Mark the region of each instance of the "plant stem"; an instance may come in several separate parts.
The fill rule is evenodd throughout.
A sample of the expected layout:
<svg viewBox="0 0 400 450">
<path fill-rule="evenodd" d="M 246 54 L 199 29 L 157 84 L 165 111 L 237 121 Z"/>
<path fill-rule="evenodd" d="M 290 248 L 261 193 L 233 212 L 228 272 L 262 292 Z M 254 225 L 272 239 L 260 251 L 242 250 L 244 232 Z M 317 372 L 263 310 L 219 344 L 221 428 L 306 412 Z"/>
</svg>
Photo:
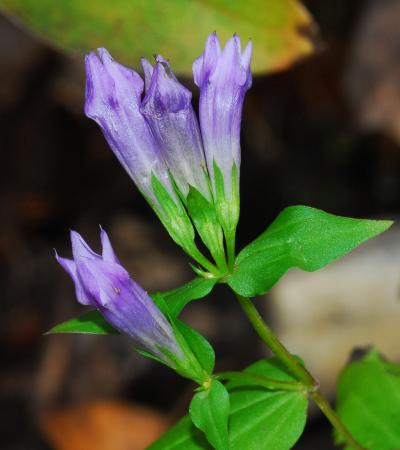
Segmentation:
<svg viewBox="0 0 400 450">
<path fill-rule="evenodd" d="M 311 396 L 320 409 L 328 419 L 332 425 L 343 437 L 350 446 L 355 450 L 367 450 L 356 441 L 337 415 L 327 400 L 323 395 L 319 388 L 319 384 L 302 364 L 292 355 L 289 352 L 273 333 L 271 329 L 266 324 L 250 299 L 236 294 L 238 300 L 243 310 L 257 333 L 262 340 L 272 351 L 276 356 L 299 381 L 301 381 L 308 390 Z"/>
<path fill-rule="evenodd" d="M 298 391 L 305 391 L 306 389 L 303 383 L 294 381 L 286 381 L 276 380 L 246 372 L 239 372 L 229 371 L 227 372 L 218 373 L 214 376 L 220 380 L 237 381 L 248 384 L 258 386 L 262 386 L 268 389 L 273 390 Z"/>
</svg>

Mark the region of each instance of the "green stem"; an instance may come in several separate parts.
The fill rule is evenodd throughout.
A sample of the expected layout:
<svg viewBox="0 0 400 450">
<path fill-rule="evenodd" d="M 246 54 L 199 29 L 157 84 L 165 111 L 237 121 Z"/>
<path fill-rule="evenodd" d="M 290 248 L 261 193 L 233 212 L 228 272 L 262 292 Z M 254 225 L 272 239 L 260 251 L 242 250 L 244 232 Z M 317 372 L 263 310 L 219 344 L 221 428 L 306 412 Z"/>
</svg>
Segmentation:
<svg viewBox="0 0 400 450">
<path fill-rule="evenodd" d="M 271 329 L 266 324 L 250 299 L 236 294 L 238 300 L 243 310 L 257 333 L 262 340 L 273 352 L 276 356 L 298 380 L 302 382 L 309 392 L 311 396 L 320 409 L 328 419 L 332 425 L 343 437 L 350 446 L 355 450 L 366 450 L 353 437 L 349 431 L 341 421 L 320 390 L 318 383 L 303 365 L 292 355 L 288 351 L 273 333 Z"/>
<path fill-rule="evenodd" d="M 216 374 L 215 377 L 220 380 L 237 381 L 248 384 L 257 386 L 261 386 L 271 390 L 299 391 L 304 391 L 305 389 L 304 385 L 300 382 L 296 382 L 276 380 L 250 373 L 244 372 L 237 372 L 229 371 Z"/>
</svg>

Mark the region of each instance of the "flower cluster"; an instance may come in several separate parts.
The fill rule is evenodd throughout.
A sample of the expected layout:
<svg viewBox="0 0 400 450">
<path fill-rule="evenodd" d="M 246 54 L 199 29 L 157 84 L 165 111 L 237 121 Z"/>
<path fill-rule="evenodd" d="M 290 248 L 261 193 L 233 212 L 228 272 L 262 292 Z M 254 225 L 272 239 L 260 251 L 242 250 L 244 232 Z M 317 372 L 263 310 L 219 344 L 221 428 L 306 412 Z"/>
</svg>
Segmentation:
<svg viewBox="0 0 400 450">
<path fill-rule="evenodd" d="M 199 122 L 191 103 L 192 95 L 175 77 L 168 62 L 161 56 L 157 56 L 153 65 L 146 59 L 142 60 L 144 80 L 138 73 L 115 62 L 105 49 L 99 49 L 86 56 L 87 79 L 85 113 L 99 124 L 113 152 L 157 214 L 173 239 L 203 267 L 198 270 L 204 275 L 221 276 L 233 268 L 235 231 L 239 215 L 240 123 L 244 96 L 251 84 L 250 61 L 252 47 L 250 42 L 242 54 L 240 39 L 233 35 L 223 50 L 215 33 L 208 37 L 204 52 L 193 64 L 194 81 L 200 89 L 199 110 Z M 102 255 L 94 253 L 77 232 L 71 233 L 73 259 L 56 258 L 74 281 L 78 302 L 96 308 L 112 326 L 133 339 L 137 348 L 166 364 L 181 374 L 203 384 L 210 369 L 201 365 L 187 340 L 179 330 L 178 322 L 165 316 L 143 289 L 133 281 L 117 259 L 106 233 L 101 229 Z M 194 226 L 215 261 L 215 266 L 196 247 Z"/>
<path fill-rule="evenodd" d="M 233 36 L 222 50 L 217 36 L 214 32 L 208 37 L 204 52 L 193 64 L 194 81 L 200 89 L 199 110 L 199 123 L 191 103 L 192 95 L 175 77 L 168 62 L 161 56 L 157 56 L 153 65 L 146 59 L 142 60 L 144 81 L 137 72 L 116 62 L 104 48 L 86 56 L 87 83 L 85 113 L 100 125 L 111 148 L 121 163 L 158 215 L 172 237 L 190 255 L 208 270 L 212 271 L 212 267 L 200 253 L 194 243 L 193 222 L 204 242 L 214 257 L 224 251 L 219 238 L 214 239 L 219 249 L 214 248 L 200 222 L 189 218 L 191 211 L 187 208 L 191 191 L 196 190 L 209 206 L 208 214 L 215 215 L 225 234 L 228 250 L 232 245 L 239 216 L 240 124 L 244 95 L 251 85 L 250 63 L 252 47 L 250 42 L 242 53 L 239 36 Z M 220 232 L 214 228 L 215 235 Z"/>
</svg>

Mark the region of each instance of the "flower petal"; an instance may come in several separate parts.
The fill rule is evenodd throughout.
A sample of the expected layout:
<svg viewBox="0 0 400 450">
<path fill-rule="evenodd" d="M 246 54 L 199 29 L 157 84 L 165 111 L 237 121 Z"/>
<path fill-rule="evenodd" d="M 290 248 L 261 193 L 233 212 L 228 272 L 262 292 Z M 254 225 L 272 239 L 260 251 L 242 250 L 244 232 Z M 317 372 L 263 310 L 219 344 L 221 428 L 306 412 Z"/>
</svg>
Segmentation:
<svg viewBox="0 0 400 450">
<path fill-rule="evenodd" d="M 162 57 L 157 57 L 150 85 L 142 104 L 141 111 L 148 121 L 164 159 L 172 175 L 180 190 L 185 196 L 189 193 L 189 185 L 196 187 L 206 198 L 210 198 L 210 193 L 208 187 L 205 162 L 199 127 L 191 102 L 192 93 L 180 84 L 171 70 L 169 65 Z"/>
<path fill-rule="evenodd" d="M 154 196 L 151 184 L 151 177 L 153 173 L 166 188 L 170 195 L 174 197 L 174 192 L 168 176 L 168 171 L 157 147 L 148 124 L 140 111 L 141 98 L 144 87 L 144 82 L 136 72 L 116 62 L 105 49 L 98 49 L 98 55 L 93 52 L 86 56 L 86 67 L 87 79 L 85 113 L 100 125 L 107 140 L 115 155 L 141 191 L 151 203 L 157 205 L 158 203 Z"/>
<path fill-rule="evenodd" d="M 208 169 L 215 189 L 214 170 L 214 161 L 218 166 L 224 178 L 225 196 L 229 199 L 233 192 L 232 179 L 232 169 L 234 163 L 240 169 L 240 127 L 244 95 L 251 85 L 250 61 L 252 47 L 250 42 L 242 56 L 240 38 L 235 35 L 227 43 L 221 53 L 218 39 L 214 33 L 207 40 L 204 53 L 193 65 L 194 79 L 200 90 L 199 112 L 202 137 Z"/>
<path fill-rule="evenodd" d="M 104 261 L 109 262 L 113 262 L 117 264 L 121 264 L 120 263 L 113 249 L 107 233 L 106 232 L 101 226 L 100 228 L 100 235 L 102 247 L 102 257 Z"/>
<path fill-rule="evenodd" d="M 141 64 L 143 69 L 144 77 L 145 88 L 145 92 L 146 94 L 148 90 L 150 85 L 153 72 L 153 67 L 151 63 L 145 58 L 141 58 Z"/>
<path fill-rule="evenodd" d="M 88 245 L 79 233 L 71 229 L 70 235 L 72 246 L 72 250 L 73 256 L 75 260 L 78 258 L 83 257 L 91 259 L 101 259 L 101 256 L 93 251 Z"/>
<path fill-rule="evenodd" d="M 95 302 L 93 298 L 85 289 L 78 275 L 76 265 L 74 261 L 69 259 L 63 258 L 56 253 L 56 259 L 63 268 L 71 277 L 74 283 L 76 295 L 78 302 L 84 305 L 95 305 Z"/>
</svg>

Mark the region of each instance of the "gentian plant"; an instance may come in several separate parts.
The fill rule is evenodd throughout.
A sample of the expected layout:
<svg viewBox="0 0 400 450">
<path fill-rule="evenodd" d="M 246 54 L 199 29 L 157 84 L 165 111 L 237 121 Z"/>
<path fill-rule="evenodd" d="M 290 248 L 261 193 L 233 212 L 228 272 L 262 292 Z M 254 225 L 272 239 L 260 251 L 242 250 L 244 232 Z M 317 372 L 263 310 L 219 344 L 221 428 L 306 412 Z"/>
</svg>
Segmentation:
<svg viewBox="0 0 400 450">
<path fill-rule="evenodd" d="M 235 240 L 240 208 L 240 126 L 244 97 L 252 82 L 250 67 L 252 48 L 251 41 L 242 49 L 239 37 L 234 35 L 223 48 L 214 32 L 207 39 L 204 52 L 193 64 L 194 81 L 200 90 L 198 119 L 191 102 L 193 94 L 178 81 L 166 59 L 158 55 L 153 63 L 142 59 L 144 77 L 115 61 L 104 48 L 86 55 L 86 114 L 99 124 L 112 150 L 159 218 L 171 237 L 193 260 L 192 266 L 196 276 L 192 281 L 171 291 L 149 295 L 129 275 L 119 261 L 104 230 L 100 230 L 102 255 L 93 252 L 78 233 L 71 232 L 73 260 L 56 256 L 58 261 L 73 280 L 78 301 L 93 308 L 87 314 L 55 326 L 50 333 L 123 333 L 132 338 L 135 348 L 144 355 L 157 360 L 197 384 L 188 415 L 149 448 L 154 449 L 282 450 L 292 448 L 304 429 L 308 402 L 311 397 L 334 427 L 337 441 L 353 449 L 400 449 L 398 430 L 391 435 L 392 443 L 387 445 L 382 433 L 368 436 L 371 423 L 359 424 L 362 414 L 348 414 L 356 408 L 347 392 L 352 390 L 344 372 L 339 389 L 338 412 L 333 409 L 321 392 L 318 381 L 311 375 L 300 358 L 291 354 L 278 339 L 257 311 L 252 298 L 267 292 L 288 269 L 296 267 L 306 271 L 314 271 L 323 267 L 389 227 L 391 222 L 340 217 L 305 206 L 291 206 L 282 211 L 266 231 L 236 254 Z M 177 318 L 188 302 L 205 297 L 218 282 L 229 286 L 256 332 L 275 356 L 256 362 L 241 372 L 214 373 L 214 351 L 204 337 Z M 359 364 L 373 364 L 382 379 L 389 376 L 385 363 L 376 351 L 370 351 Z M 199 249 L 196 234 L 204 245 Z M 400 382 L 395 391 L 400 395 Z"/>
</svg>

